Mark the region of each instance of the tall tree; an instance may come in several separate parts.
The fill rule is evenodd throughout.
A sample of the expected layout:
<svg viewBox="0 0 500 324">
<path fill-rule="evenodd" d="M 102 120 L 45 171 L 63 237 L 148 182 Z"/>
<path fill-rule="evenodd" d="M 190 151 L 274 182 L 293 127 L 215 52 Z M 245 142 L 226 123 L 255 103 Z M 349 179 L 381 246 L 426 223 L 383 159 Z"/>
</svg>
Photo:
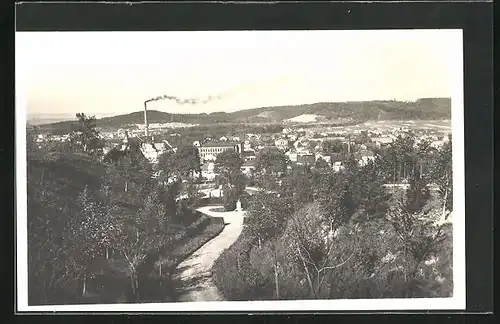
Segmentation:
<svg viewBox="0 0 500 324">
<path fill-rule="evenodd" d="M 167 179 L 171 176 L 176 176 L 183 179 L 187 179 L 194 172 L 200 173 L 201 171 L 200 160 L 198 151 L 195 146 L 186 144 L 181 144 L 175 152 L 171 151 L 167 151 L 160 155 L 158 163 L 158 169 L 164 174 Z"/>
<path fill-rule="evenodd" d="M 428 180 L 420 175 L 420 170 L 416 169 L 413 176 L 410 179 L 409 186 L 405 193 L 405 197 L 404 201 L 405 207 L 410 213 L 417 213 L 421 211 L 427 203 L 430 198 L 430 191 L 428 185 Z"/>
<path fill-rule="evenodd" d="M 285 173 L 290 162 L 287 156 L 281 151 L 276 148 L 268 148 L 259 152 L 256 157 L 255 162 L 255 167 L 256 171 L 268 175 L 279 176 Z"/>
<path fill-rule="evenodd" d="M 377 159 L 374 161 L 369 161 L 369 163 L 360 168 L 358 175 L 359 179 L 358 184 L 360 188 L 359 190 L 360 194 L 359 201 L 359 208 L 363 209 L 365 215 L 359 215 L 366 219 L 384 217 L 388 209 L 388 203 L 390 198 L 390 194 L 384 186 L 384 180 L 382 174 L 382 172 L 379 167 L 379 160 Z"/>
<path fill-rule="evenodd" d="M 57 197 L 53 191 L 53 183 L 39 175 L 33 163 L 28 162 L 27 221 L 28 227 L 27 231 L 28 241 L 28 299 L 30 304 L 49 304 L 58 301 L 63 289 L 78 276 L 70 259 L 72 254 L 62 233 L 66 225 L 68 209 L 57 201 Z"/>
<path fill-rule="evenodd" d="M 396 248 L 398 252 L 402 252 L 404 281 L 409 284 L 417 275 L 419 269 L 424 261 L 428 260 L 429 257 L 435 255 L 440 249 L 442 244 L 446 238 L 446 234 L 444 231 L 445 224 L 437 225 L 419 211 L 416 212 L 410 208 L 401 199 L 396 199 L 395 204 L 387 214 L 386 220 L 391 224 L 398 240 L 399 244 Z M 406 294 L 411 293 L 407 289 Z"/>
<path fill-rule="evenodd" d="M 261 241 L 274 238 L 280 235 L 284 229 L 287 217 L 290 216 L 293 207 L 289 199 L 279 197 L 274 193 L 269 193 L 261 191 L 254 195 L 247 210 L 247 215 L 245 219 L 245 227 L 247 228 Z"/>
<path fill-rule="evenodd" d="M 345 152 L 345 148 L 344 143 L 340 140 L 336 139 L 334 140 L 327 140 L 323 141 L 322 146 L 322 150 L 324 154 L 331 156 L 334 154 L 344 154 Z"/>
<path fill-rule="evenodd" d="M 357 209 L 354 194 L 351 187 L 352 185 L 348 176 L 345 172 L 334 173 L 336 172 L 330 172 L 322 177 L 315 191 L 315 200 L 320 203 L 321 209 L 325 216 L 329 225 L 329 232 L 335 232 L 337 228 L 349 221 Z"/>
<path fill-rule="evenodd" d="M 241 173 L 240 169 L 243 163 L 243 161 L 237 152 L 228 150 L 221 153 L 217 156 L 214 167 L 214 171 L 222 178 L 224 182 L 230 185 L 235 185 L 235 181 L 237 176 Z"/>
<path fill-rule="evenodd" d="M 169 240 L 165 230 L 169 221 L 168 213 L 161 201 L 157 190 L 150 190 L 137 210 L 130 209 L 130 206 L 125 206 L 118 210 L 115 216 L 116 221 L 113 227 L 107 231 L 112 239 L 112 243 L 115 249 L 120 250 L 128 264 L 128 274 L 130 279 L 133 296 L 136 300 L 139 298 L 138 293 L 139 284 L 138 275 L 138 271 L 139 267 L 144 261 L 149 252 L 154 251 L 160 246 L 164 246 Z"/>
<path fill-rule="evenodd" d="M 443 206 L 442 209 L 442 214 L 444 218 L 447 210 L 450 211 L 453 209 L 453 178 L 452 155 L 452 143 L 451 139 L 446 143 L 444 144 L 438 152 L 435 159 L 431 173 L 433 179 L 438 188 L 440 197 L 441 197 Z"/>
<path fill-rule="evenodd" d="M 78 121 L 74 130 L 70 134 L 70 140 L 72 147 L 76 150 L 93 156 L 98 157 L 102 156 L 104 144 L 104 142 L 101 138 L 99 133 L 96 129 L 96 119 L 94 115 L 89 117 L 82 113 L 77 113 L 76 117 Z"/>
<path fill-rule="evenodd" d="M 330 165 L 322 158 L 318 158 L 320 159 L 317 159 L 314 166 L 315 168 L 316 169 L 320 171 L 329 169 L 330 167 Z"/>
<path fill-rule="evenodd" d="M 95 194 L 85 187 L 79 197 L 78 202 L 81 209 L 81 212 L 70 220 L 65 234 L 71 243 L 72 259 L 75 268 L 78 275 L 75 279 L 79 279 L 83 282 L 82 295 L 85 295 L 87 291 L 87 280 L 93 277 L 94 274 L 90 266 L 93 260 L 103 256 L 105 249 L 109 248 L 112 243 L 110 240 L 110 234 L 115 222 L 112 218 L 112 206 L 104 205 Z"/>
<path fill-rule="evenodd" d="M 192 145 L 184 145 L 178 148 L 179 149 L 175 152 L 174 165 L 174 170 L 178 171 L 183 178 L 187 178 L 193 172 L 201 173 L 200 159 L 198 151 L 196 147 Z"/>
<path fill-rule="evenodd" d="M 161 154 L 158 158 L 157 168 L 158 170 L 161 174 L 164 181 L 168 181 L 169 177 L 174 174 L 175 174 L 176 170 L 175 159 L 175 154 L 173 151 L 169 150 Z"/>
<path fill-rule="evenodd" d="M 328 230 L 328 226 L 320 206 L 314 203 L 305 205 L 304 207 L 292 214 L 288 221 L 284 234 L 280 239 L 280 243 L 287 248 L 282 249 L 288 256 L 285 258 L 297 264 L 301 270 L 309 287 L 309 294 L 311 298 L 320 298 L 322 290 L 325 290 L 325 285 L 335 269 L 348 266 L 350 261 L 357 251 L 356 238 L 353 244 L 345 243 L 338 239 L 338 244 L 333 244 L 332 241 L 337 240 L 336 236 L 329 237 Z M 335 249 L 339 249 L 341 244 L 349 245 L 346 250 L 345 246 L 341 249 L 349 251 L 339 259 L 334 256 Z M 357 236 L 356 228 L 346 227 L 346 232 L 352 231 L 351 236 Z"/>
</svg>

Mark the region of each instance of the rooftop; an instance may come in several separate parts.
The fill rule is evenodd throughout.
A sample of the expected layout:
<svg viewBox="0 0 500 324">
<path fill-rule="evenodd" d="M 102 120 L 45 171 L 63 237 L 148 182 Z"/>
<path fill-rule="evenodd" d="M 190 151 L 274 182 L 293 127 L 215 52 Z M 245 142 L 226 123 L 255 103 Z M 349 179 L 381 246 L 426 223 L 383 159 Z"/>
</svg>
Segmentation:
<svg viewBox="0 0 500 324">
<path fill-rule="evenodd" d="M 255 165 L 255 161 L 253 160 L 248 160 L 250 161 L 245 161 L 242 165 L 242 167 L 250 167 Z"/>
<path fill-rule="evenodd" d="M 232 142 L 226 141 L 228 142 L 210 142 L 201 144 L 200 147 L 233 147 L 233 146 L 241 144 L 241 143 L 236 142 Z"/>
</svg>

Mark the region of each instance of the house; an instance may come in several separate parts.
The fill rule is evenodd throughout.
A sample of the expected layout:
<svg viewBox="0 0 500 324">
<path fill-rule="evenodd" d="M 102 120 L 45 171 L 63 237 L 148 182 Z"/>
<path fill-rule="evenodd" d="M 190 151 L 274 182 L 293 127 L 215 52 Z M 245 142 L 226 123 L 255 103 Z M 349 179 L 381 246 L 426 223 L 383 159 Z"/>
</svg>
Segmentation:
<svg viewBox="0 0 500 324">
<path fill-rule="evenodd" d="M 223 152 L 228 151 L 234 151 L 241 155 L 242 149 L 242 144 L 238 142 L 211 142 L 202 144 L 198 147 L 198 151 L 201 161 L 207 161 L 207 160 L 211 161 L 215 160 L 218 155 Z"/>
<path fill-rule="evenodd" d="M 292 152 L 290 151 L 285 153 L 287 155 L 291 162 L 297 162 L 298 155 L 297 152 Z"/>
<path fill-rule="evenodd" d="M 216 176 L 215 171 L 214 169 L 215 165 L 213 162 L 209 162 L 202 165 L 201 168 L 202 177 L 207 179 L 209 181 L 214 181 Z"/>
<path fill-rule="evenodd" d="M 245 175 L 250 176 L 252 175 L 255 169 L 255 161 L 253 160 L 248 160 L 243 163 L 240 169 Z"/>
<path fill-rule="evenodd" d="M 331 163 L 331 156 L 320 154 L 322 153 L 316 153 L 315 156 L 316 161 L 320 159 L 322 159 L 328 163 Z"/>
<path fill-rule="evenodd" d="M 439 140 L 437 141 L 430 142 L 432 143 L 429 145 L 433 148 L 438 149 L 443 146 L 446 142 L 447 141 Z"/>
<path fill-rule="evenodd" d="M 288 147 L 289 141 L 286 139 L 281 138 L 274 141 L 275 145 L 275 146 L 279 148 L 280 149 L 286 149 Z"/>
<path fill-rule="evenodd" d="M 251 149 L 247 150 L 244 150 L 242 154 L 242 157 L 244 161 L 250 161 L 255 159 L 256 157 L 255 150 Z"/>
<path fill-rule="evenodd" d="M 296 163 L 299 165 L 311 165 L 315 163 L 316 159 L 314 154 L 298 154 Z"/>
<path fill-rule="evenodd" d="M 243 146 L 244 150 L 246 150 L 247 151 L 252 149 L 252 146 L 249 141 L 245 141 L 244 145 Z"/>
<path fill-rule="evenodd" d="M 360 166 L 368 165 L 369 161 L 373 161 L 375 160 L 375 156 L 372 151 L 366 150 L 361 150 L 361 151 L 355 154 L 356 159 L 357 159 Z"/>
<path fill-rule="evenodd" d="M 384 146 L 390 144 L 394 141 L 392 137 L 374 137 L 376 138 L 372 138 L 372 142 L 373 142 L 379 147 Z"/>
<path fill-rule="evenodd" d="M 148 143 L 142 143 L 141 146 L 141 150 L 144 156 L 152 163 L 157 163 L 158 159 L 158 158 L 165 150 L 165 144 L 163 143 L 152 143 L 154 144 Z"/>
<path fill-rule="evenodd" d="M 342 170 L 343 168 L 344 170 L 344 167 L 340 161 L 337 161 L 333 163 L 332 167 L 334 171 L 334 172 L 338 172 Z"/>
</svg>

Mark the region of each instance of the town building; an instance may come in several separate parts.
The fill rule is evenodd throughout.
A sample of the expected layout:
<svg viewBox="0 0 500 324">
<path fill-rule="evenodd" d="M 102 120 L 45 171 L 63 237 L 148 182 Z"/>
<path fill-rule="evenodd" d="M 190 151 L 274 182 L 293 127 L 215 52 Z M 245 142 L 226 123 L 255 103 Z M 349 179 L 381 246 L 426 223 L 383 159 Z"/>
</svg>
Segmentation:
<svg viewBox="0 0 500 324">
<path fill-rule="evenodd" d="M 275 139 L 274 145 L 280 149 L 284 149 L 288 148 L 289 141 L 286 139 L 281 138 L 276 140 Z"/>
<path fill-rule="evenodd" d="M 387 145 L 392 143 L 395 140 L 391 137 L 374 137 L 376 138 L 372 138 L 372 142 L 373 142 L 379 147 Z"/>
<path fill-rule="evenodd" d="M 287 155 L 291 162 L 297 162 L 297 158 L 298 156 L 297 152 L 296 152 L 289 151 L 284 154 Z"/>
<path fill-rule="evenodd" d="M 236 152 L 241 155 L 242 151 L 242 144 L 238 142 L 230 142 L 224 141 L 226 142 L 213 142 L 205 143 L 197 147 L 200 158 L 203 161 L 214 161 L 220 153 L 227 151 L 232 151 Z"/>
<path fill-rule="evenodd" d="M 368 150 L 361 150 L 361 151 L 355 154 L 355 158 L 357 159 L 360 166 L 362 166 L 367 165 L 370 161 L 374 161 L 375 160 L 375 156 L 374 153 Z"/>
<path fill-rule="evenodd" d="M 330 163 L 331 163 L 331 156 L 322 154 L 320 153 L 316 153 L 315 156 L 316 161 L 320 159 L 323 159 L 325 162 Z"/>
<path fill-rule="evenodd" d="M 255 169 L 255 161 L 253 160 L 248 160 L 243 163 L 240 169 L 244 174 L 248 176 L 252 176 Z"/>
<path fill-rule="evenodd" d="M 299 165 L 311 165 L 315 163 L 316 159 L 314 154 L 298 154 L 297 157 L 297 162 L 295 162 Z"/>
<path fill-rule="evenodd" d="M 210 181 L 214 181 L 216 176 L 214 169 L 215 168 L 215 164 L 212 162 L 208 162 L 201 165 L 201 176 L 207 180 Z"/>
<path fill-rule="evenodd" d="M 256 155 L 255 150 L 251 149 L 247 150 L 244 150 L 242 154 L 242 157 L 244 161 L 250 161 L 255 159 L 256 157 Z"/>
<path fill-rule="evenodd" d="M 157 163 L 158 161 L 159 156 L 165 151 L 166 147 L 164 143 L 142 143 L 141 146 L 141 150 L 144 156 L 152 163 Z"/>
<path fill-rule="evenodd" d="M 340 161 L 337 161 L 333 163 L 332 168 L 334 172 L 338 172 L 344 169 L 344 167 Z"/>
</svg>

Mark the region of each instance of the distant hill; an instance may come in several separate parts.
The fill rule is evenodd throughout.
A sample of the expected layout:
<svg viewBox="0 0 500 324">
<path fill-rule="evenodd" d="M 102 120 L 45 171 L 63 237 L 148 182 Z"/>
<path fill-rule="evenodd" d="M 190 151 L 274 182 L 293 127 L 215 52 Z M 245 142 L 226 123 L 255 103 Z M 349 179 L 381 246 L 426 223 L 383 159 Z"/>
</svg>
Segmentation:
<svg viewBox="0 0 500 324">
<path fill-rule="evenodd" d="M 332 122 L 350 120 L 361 122 L 372 120 L 386 120 L 451 119 L 451 98 L 423 98 L 412 102 L 393 101 L 323 102 L 311 104 L 265 107 L 241 110 L 231 113 L 221 112 L 197 114 L 172 114 L 154 110 L 148 110 L 148 123 L 165 123 L 172 122 L 194 124 L 232 123 L 280 123 L 301 115 L 318 115 L 322 121 L 328 121 Z M 133 113 L 98 119 L 97 126 L 105 128 L 119 128 L 127 125 L 144 123 L 144 111 L 139 111 Z M 41 130 L 57 130 L 62 132 L 70 131 L 74 122 L 70 121 L 64 121 L 40 126 Z"/>
</svg>

